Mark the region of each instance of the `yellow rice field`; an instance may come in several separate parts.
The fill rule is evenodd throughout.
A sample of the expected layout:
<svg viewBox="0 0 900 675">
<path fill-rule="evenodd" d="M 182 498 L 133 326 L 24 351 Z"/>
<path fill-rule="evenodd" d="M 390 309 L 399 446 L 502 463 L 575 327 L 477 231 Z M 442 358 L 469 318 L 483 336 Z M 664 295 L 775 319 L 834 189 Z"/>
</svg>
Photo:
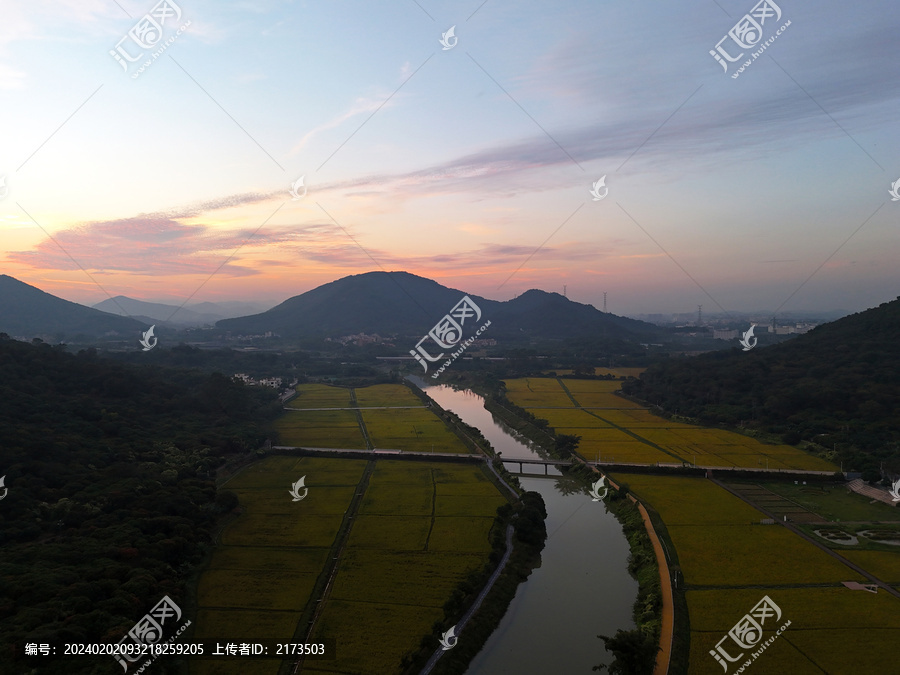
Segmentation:
<svg viewBox="0 0 900 675">
<path fill-rule="evenodd" d="M 507 395 L 513 403 L 548 421 L 558 433 L 573 434 L 583 437 L 577 451 L 586 459 L 640 464 L 665 463 L 692 463 L 706 467 L 766 468 L 776 470 L 801 470 L 836 471 L 838 466 L 788 445 L 767 445 L 753 438 L 723 429 L 707 429 L 665 419 L 615 394 L 621 383 L 616 381 L 561 379 L 549 378 L 523 378 L 505 381 Z"/>
</svg>

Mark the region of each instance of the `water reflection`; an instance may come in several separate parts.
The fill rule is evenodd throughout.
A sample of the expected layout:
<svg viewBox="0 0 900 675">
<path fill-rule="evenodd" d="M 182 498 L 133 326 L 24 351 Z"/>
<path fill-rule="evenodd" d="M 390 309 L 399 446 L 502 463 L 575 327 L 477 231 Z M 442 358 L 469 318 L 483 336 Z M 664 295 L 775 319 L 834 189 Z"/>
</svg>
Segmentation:
<svg viewBox="0 0 900 675">
<path fill-rule="evenodd" d="M 548 539 L 538 567 L 519 588 L 500 624 L 470 665 L 465 675 L 521 675 L 555 673 L 591 675 L 593 665 L 612 662 L 597 634 L 614 635 L 617 629 L 633 629 L 632 606 L 637 596 L 637 583 L 627 572 L 629 548 L 621 527 L 602 502 L 592 501 L 588 485 L 549 466 L 546 478 L 541 465 L 522 465 L 528 473 L 520 476 L 515 459 L 546 459 L 546 454 L 485 409 L 482 398 L 469 390 L 457 390 L 445 385 L 434 386 L 418 378 L 412 377 L 440 406 L 457 414 L 465 423 L 477 428 L 501 455 L 511 473 L 516 473 L 523 488 L 539 492 L 543 496 L 548 513 L 547 524 Z"/>
</svg>

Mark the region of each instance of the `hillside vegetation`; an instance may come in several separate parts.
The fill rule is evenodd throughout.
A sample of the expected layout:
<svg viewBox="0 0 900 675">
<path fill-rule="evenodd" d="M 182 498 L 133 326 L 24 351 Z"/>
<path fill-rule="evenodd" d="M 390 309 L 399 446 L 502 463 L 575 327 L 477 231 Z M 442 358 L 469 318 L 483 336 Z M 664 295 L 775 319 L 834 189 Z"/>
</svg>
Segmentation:
<svg viewBox="0 0 900 675">
<path fill-rule="evenodd" d="M 262 444 L 256 424 L 280 412 L 275 391 L 246 387 L 222 375 L 119 365 L 99 358 L 91 350 L 69 355 L 62 347 L 17 342 L 0 336 L 0 472 L 9 491 L 0 504 L 0 644 L 55 641 L 117 642 L 164 594 L 183 604 L 185 582 L 203 553 L 215 520 L 234 505 L 216 502 L 214 474 L 225 453 L 250 450 Z M 66 673 L 98 673 L 94 657 L 80 657 L 66 664 Z M 4 654 L 0 661 L 0 673 L 22 673 L 24 667 Z M 32 673 L 58 673 L 59 664 L 49 661 Z M 99 661 L 117 666 L 108 655 Z"/>
<path fill-rule="evenodd" d="M 837 460 L 844 460 L 844 469 L 863 471 L 875 479 L 882 460 L 887 470 L 900 471 L 900 303 L 899 299 L 821 326 L 790 341 L 763 349 L 709 353 L 695 358 L 666 362 L 650 367 L 639 379 L 625 382 L 622 391 L 682 416 L 697 418 L 704 424 L 738 424 L 782 435 L 784 441 L 791 444 L 814 439 L 823 446 L 837 449 Z"/>
</svg>

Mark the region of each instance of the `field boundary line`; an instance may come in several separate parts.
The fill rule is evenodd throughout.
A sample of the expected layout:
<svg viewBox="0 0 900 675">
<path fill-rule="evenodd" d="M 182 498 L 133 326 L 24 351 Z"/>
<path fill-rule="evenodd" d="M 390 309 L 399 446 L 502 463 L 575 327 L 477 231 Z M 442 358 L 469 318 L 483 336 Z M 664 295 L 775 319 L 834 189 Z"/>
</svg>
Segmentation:
<svg viewBox="0 0 900 675">
<path fill-rule="evenodd" d="M 370 437 L 364 420 L 360 408 L 356 407 L 355 412 L 364 440 L 368 449 L 374 449 L 374 445 Z M 351 404 L 357 404 L 355 388 L 350 387 L 350 394 Z"/>
<path fill-rule="evenodd" d="M 344 515 L 344 519 L 333 544 L 329 551 L 329 560 L 317 579 L 307 605 L 301 614 L 295 634 L 304 634 L 304 639 L 297 642 L 310 642 L 318 619 L 326 605 L 329 593 L 337 573 L 340 560 L 350 536 L 354 518 L 358 513 L 359 508 L 375 468 L 375 459 L 368 461 L 359 481 L 354 489 L 354 495 Z M 302 671 L 304 657 L 300 656 L 294 663 L 290 672 L 294 675 Z M 301 623 L 312 607 L 312 617 L 305 629 Z M 323 578 L 327 580 L 319 598 L 315 599 Z"/>
<path fill-rule="evenodd" d="M 900 598 L 900 592 L 868 571 L 845 558 L 796 527 L 785 521 L 779 520 L 776 515 L 764 508 L 747 500 L 739 493 L 710 475 L 709 480 L 767 516 L 796 535 L 807 541 L 845 565 L 885 590 L 895 597 Z"/>
<path fill-rule="evenodd" d="M 429 473 L 432 484 L 432 499 L 429 530 L 426 539 L 424 551 L 429 551 L 430 538 L 433 532 L 433 528 L 435 523 L 436 509 L 436 484 L 434 476 L 434 469 L 429 467 Z"/>
<path fill-rule="evenodd" d="M 562 381 L 559 377 L 555 378 L 563 390 L 576 407 L 577 409 L 581 409 L 582 407 L 574 397 L 569 389 Z"/>
</svg>

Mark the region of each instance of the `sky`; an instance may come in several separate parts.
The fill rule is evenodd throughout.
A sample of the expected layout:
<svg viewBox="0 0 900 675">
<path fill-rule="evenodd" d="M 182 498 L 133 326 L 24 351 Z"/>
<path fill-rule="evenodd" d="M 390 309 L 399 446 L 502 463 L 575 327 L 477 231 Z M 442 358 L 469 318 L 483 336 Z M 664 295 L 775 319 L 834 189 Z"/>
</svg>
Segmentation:
<svg viewBox="0 0 900 675">
<path fill-rule="evenodd" d="M 256 300 L 273 304 L 339 278 L 376 270 L 404 270 L 483 297 L 504 301 L 535 287 L 600 307 L 607 291 L 609 311 L 619 314 L 692 312 L 702 303 L 704 313 L 863 310 L 900 296 L 900 203 L 889 192 L 900 176 L 899 12 L 890 0 L 823 1 L 635 0 L 533 2 L 529 0 L 258 1 L 164 0 L 0 0 L 0 271 L 68 300 L 91 305 L 116 295 L 161 302 Z"/>
</svg>

